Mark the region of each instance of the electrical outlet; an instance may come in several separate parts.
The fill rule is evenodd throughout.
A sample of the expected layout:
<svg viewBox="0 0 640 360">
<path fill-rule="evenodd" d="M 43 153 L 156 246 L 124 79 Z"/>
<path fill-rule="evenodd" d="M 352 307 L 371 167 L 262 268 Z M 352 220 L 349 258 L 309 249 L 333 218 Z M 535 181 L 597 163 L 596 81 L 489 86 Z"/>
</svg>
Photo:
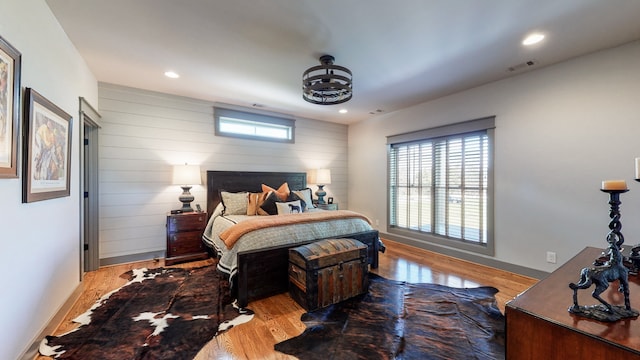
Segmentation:
<svg viewBox="0 0 640 360">
<path fill-rule="evenodd" d="M 548 263 L 552 263 L 555 264 L 556 262 L 556 254 L 555 252 L 547 251 L 546 256 L 546 260 Z"/>
</svg>

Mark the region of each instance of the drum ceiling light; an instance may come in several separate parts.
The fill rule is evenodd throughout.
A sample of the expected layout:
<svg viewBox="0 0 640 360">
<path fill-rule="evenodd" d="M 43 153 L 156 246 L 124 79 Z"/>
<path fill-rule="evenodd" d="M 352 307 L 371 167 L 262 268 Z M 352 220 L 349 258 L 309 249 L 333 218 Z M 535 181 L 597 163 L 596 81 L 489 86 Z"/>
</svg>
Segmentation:
<svg viewBox="0 0 640 360">
<path fill-rule="evenodd" d="M 334 57 L 330 55 L 324 55 L 319 58 L 321 65 L 312 67 L 306 70 L 303 74 L 302 86 L 303 88 L 303 99 L 310 103 L 322 105 L 331 105 L 344 103 L 352 98 L 352 74 L 350 70 L 342 66 L 334 65 Z"/>
</svg>

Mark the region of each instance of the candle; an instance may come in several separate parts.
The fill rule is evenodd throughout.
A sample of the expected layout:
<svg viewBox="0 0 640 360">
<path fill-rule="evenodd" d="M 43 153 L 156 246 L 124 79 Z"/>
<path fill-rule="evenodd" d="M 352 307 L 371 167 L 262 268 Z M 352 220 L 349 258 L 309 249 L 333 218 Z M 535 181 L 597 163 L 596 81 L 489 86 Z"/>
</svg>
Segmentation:
<svg viewBox="0 0 640 360">
<path fill-rule="evenodd" d="M 628 190 L 627 186 L 626 181 L 622 180 L 604 180 L 606 181 L 602 181 L 602 190 Z"/>
<path fill-rule="evenodd" d="M 640 158 L 635 158 L 635 178 L 640 180 Z"/>
</svg>

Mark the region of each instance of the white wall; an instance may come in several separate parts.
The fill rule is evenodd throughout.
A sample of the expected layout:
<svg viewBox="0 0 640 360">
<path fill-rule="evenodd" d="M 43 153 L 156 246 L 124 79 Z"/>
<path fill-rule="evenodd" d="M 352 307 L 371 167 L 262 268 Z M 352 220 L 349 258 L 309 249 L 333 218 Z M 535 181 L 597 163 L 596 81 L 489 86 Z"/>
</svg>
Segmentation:
<svg viewBox="0 0 640 360">
<path fill-rule="evenodd" d="M 605 247 L 608 228 L 608 195 L 599 191 L 601 180 L 625 178 L 631 191 L 621 196 L 622 228 L 627 246 L 640 243 L 640 185 L 634 181 L 634 158 L 640 156 L 640 45 L 638 41 L 620 47 L 578 58 L 378 117 L 349 127 L 349 201 L 351 208 L 380 221 L 380 231 L 387 231 L 386 165 L 386 136 L 446 124 L 492 115 L 496 115 L 495 148 L 495 260 L 547 272 L 552 271 L 587 246 Z M 557 252 L 557 264 L 548 264 L 545 260 L 547 250 Z"/>
<path fill-rule="evenodd" d="M 79 137 L 78 116 L 80 95 L 97 106 L 97 82 L 61 28 L 43 0 L 3 0 L 0 13 L 0 35 L 22 53 L 22 87 L 31 87 L 73 116 L 71 176 L 71 196 L 67 197 L 25 204 L 21 202 L 22 186 L 22 176 L 18 179 L 0 179 L 0 227 L 1 231 L 0 272 L 4 274 L 0 299 L 0 342 L 3 358 L 12 359 L 19 357 L 34 338 L 42 330 L 79 283 L 80 270 L 79 207 Z"/>
<path fill-rule="evenodd" d="M 99 132 L 100 150 L 100 259 L 109 259 L 138 254 L 164 256 L 166 245 L 166 212 L 182 207 L 178 197 L 182 191 L 178 186 L 171 185 L 172 165 L 186 163 L 201 165 L 203 185 L 192 188 L 191 192 L 195 197 L 194 203 L 200 203 L 204 211 L 206 204 L 205 170 L 265 171 L 303 172 L 313 168 L 328 167 L 332 170 L 332 183 L 324 188 L 342 208 L 347 208 L 347 126 L 306 119 L 296 119 L 296 144 L 286 144 L 214 136 L 213 103 L 198 100 L 101 83 L 99 87 L 101 123 L 102 127 Z"/>
</svg>

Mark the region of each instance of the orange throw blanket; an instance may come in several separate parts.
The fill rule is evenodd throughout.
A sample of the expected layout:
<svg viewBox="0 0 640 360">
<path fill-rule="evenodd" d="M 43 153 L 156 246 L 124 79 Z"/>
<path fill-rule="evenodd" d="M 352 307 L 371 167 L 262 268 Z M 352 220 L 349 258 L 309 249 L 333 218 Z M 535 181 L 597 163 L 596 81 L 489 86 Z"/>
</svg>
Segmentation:
<svg viewBox="0 0 640 360">
<path fill-rule="evenodd" d="M 348 210 L 339 210 L 335 211 L 327 211 L 309 212 L 301 214 L 262 216 L 258 216 L 235 224 L 224 231 L 220 234 L 220 238 L 230 250 L 243 235 L 252 231 L 269 227 L 284 225 L 318 222 L 322 221 L 338 219 L 359 218 L 364 220 L 371 224 L 371 221 L 364 215 Z"/>
</svg>

